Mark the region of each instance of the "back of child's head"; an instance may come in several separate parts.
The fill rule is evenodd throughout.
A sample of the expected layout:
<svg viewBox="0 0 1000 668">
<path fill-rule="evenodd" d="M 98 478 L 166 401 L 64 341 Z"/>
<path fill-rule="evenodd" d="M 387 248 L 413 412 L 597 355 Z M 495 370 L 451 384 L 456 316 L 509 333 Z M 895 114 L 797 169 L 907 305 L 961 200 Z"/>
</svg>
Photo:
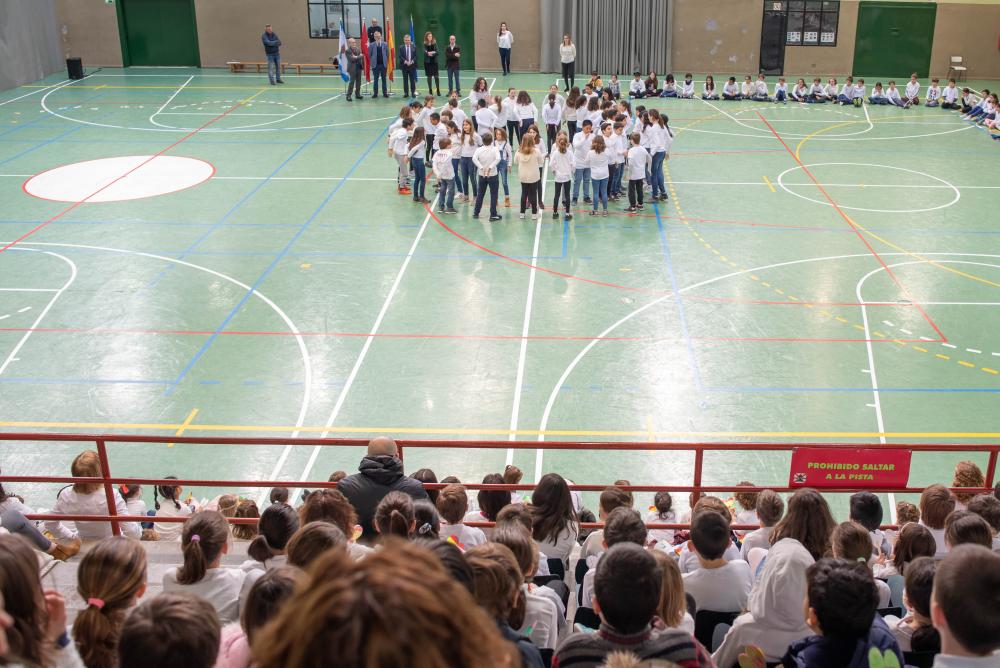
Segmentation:
<svg viewBox="0 0 1000 668">
<path fill-rule="evenodd" d="M 982 493 L 972 498 L 967 505 L 967 509 L 983 518 L 990 526 L 994 533 L 1000 532 L 1000 500 L 992 494 L 986 493 Z"/>
<path fill-rule="evenodd" d="M 654 497 L 654 508 L 660 520 L 673 519 L 672 507 L 673 505 L 672 498 L 669 491 L 663 490 L 656 493 Z"/>
<path fill-rule="evenodd" d="M 966 510 L 953 512 L 946 518 L 945 527 L 945 542 L 949 549 L 964 544 L 978 544 L 991 549 L 993 537 L 991 527 L 981 516 Z"/>
<path fill-rule="evenodd" d="M 510 503 L 512 499 L 511 491 L 505 490 L 491 490 L 481 489 L 477 495 L 477 500 L 481 513 L 488 521 L 495 521 L 496 517 L 500 510 Z M 481 483 L 486 484 L 504 484 L 504 479 L 500 474 L 494 473 L 485 475 Z"/>
<path fill-rule="evenodd" d="M 904 582 L 907 607 L 927 621 L 914 631 L 911 643 L 914 651 L 940 651 L 940 638 L 938 632 L 930 623 L 931 611 L 931 601 L 937 562 L 931 557 L 918 557 L 908 566 Z"/>
<path fill-rule="evenodd" d="M 919 510 L 923 522 L 928 528 L 939 530 L 944 528 L 945 519 L 955 508 L 955 499 L 947 488 L 939 484 L 933 484 L 924 489 L 921 495 L 919 503 Z"/>
<path fill-rule="evenodd" d="M 338 489 L 320 489 L 310 494 L 298 511 L 301 526 L 312 522 L 321 521 L 333 523 L 341 529 L 346 536 L 352 537 L 357 520 L 356 512 L 348 500 Z"/>
<path fill-rule="evenodd" d="M 594 582 L 594 592 L 603 620 L 618 632 L 626 634 L 638 633 L 648 627 L 659 603 L 662 579 L 661 570 L 654 557 L 642 547 L 627 542 L 615 545 L 603 554 L 597 565 Z"/>
<path fill-rule="evenodd" d="M 496 527 L 491 537 L 492 542 L 503 545 L 510 549 L 514 556 L 524 577 L 529 579 L 536 572 L 539 561 L 540 555 L 537 545 L 533 540 L 529 532 L 521 524 L 508 523 Z"/>
<path fill-rule="evenodd" d="M 614 486 L 621 488 L 622 487 L 630 487 L 632 484 L 628 479 L 620 479 L 613 482 Z M 622 490 L 627 496 L 628 502 L 627 504 L 629 508 L 634 507 L 634 497 L 631 491 Z M 613 128 L 613 124 L 605 124 L 607 125 Z M 615 115 L 612 109 L 611 117 Z"/>
<path fill-rule="evenodd" d="M 704 496 L 694 502 L 692 509 L 692 522 L 695 516 L 703 512 L 713 512 L 725 517 L 730 523 L 732 520 L 732 515 L 728 507 L 723 500 L 718 497 L 712 496 Z"/>
<path fill-rule="evenodd" d="M 240 519 L 259 519 L 260 515 L 256 502 L 250 499 L 243 499 L 238 502 L 234 513 L 234 517 Z M 257 533 L 257 525 L 255 521 L 254 523 L 234 523 L 232 526 L 232 532 L 234 537 L 242 540 L 251 540 Z"/>
<path fill-rule="evenodd" d="M 878 496 L 870 492 L 859 492 L 851 495 L 849 505 L 849 519 L 859 524 L 869 531 L 873 531 L 879 528 L 883 519 L 883 509 Z"/>
<path fill-rule="evenodd" d="M 218 511 L 225 517 L 229 518 L 234 517 L 240 500 L 235 494 L 225 494 L 218 497 L 218 499 L 216 503 Z"/>
<path fill-rule="evenodd" d="M 867 529 L 855 521 L 848 521 L 840 524 L 835 528 L 831 537 L 831 541 L 834 557 L 858 562 L 867 565 L 873 553 L 873 545 L 871 537 Z"/>
<path fill-rule="evenodd" d="M 450 484 L 440 491 L 436 503 L 437 509 L 444 521 L 449 524 L 460 524 L 468 510 L 468 499 L 465 487 L 459 484 Z"/>
<path fill-rule="evenodd" d="M 287 556 L 288 564 L 304 570 L 322 554 L 329 550 L 341 547 L 347 547 L 348 539 L 340 528 L 334 524 L 322 521 L 316 521 L 303 525 L 292 537 L 287 544 Z"/>
<path fill-rule="evenodd" d="M 781 518 L 784 512 L 784 502 L 780 495 L 772 490 L 767 489 L 760 492 L 757 499 L 756 506 L 756 514 L 760 522 L 763 527 L 773 527 Z"/>
<path fill-rule="evenodd" d="M 184 524 L 181 536 L 183 563 L 178 569 L 176 577 L 179 584 L 193 584 L 202 580 L 212 562 L 219 558 L 228 542 L 229 528 L 225 517 L 215 511 L 202 511 L 191 516 Z"/>
<path fill-rule="evenodd" d="M 896 505 L 896 511 L 897 523 L 901 526 L 907 523 L 920 521 L 920 512 L 917 506 L 911 502 L 903 501 L 899 501 Z"/>
<path fill-rule="evenodd" d="M 520 627 L 524 621 L 525 609 L 525 600 L 521 588 L 523 576 L 515 557 L 509 548 L 504 545 L 495 543 L 484 543 L 471 548 L 465 553 L 465 557 L 473 573 L 475 599 L 494 619 L 508 623 L 515 628 Z"/>
<path fill-rule="evenodd" d="M 501 525 L 509 523 L 518 524 L 524 527 L 530 532 L 532 531 L 533 523 L 531 511 L 525 503 L 513 503 L 503 507 L 497 515 L 496 522 L 497 528 Z"/>
<path fill-rule="evenodd" d="M 631 506 L 629 494 L 620 488 L 613 486 L 609 486 L 602 491 L 599 498 L 599 503 L 602 513 L 606 515 L 618 507 L 627 507 Z"/>
<path fill-rule="evenodd" d="M 628 507 L 620 506 L 607 515 L 603 532 L 604 541 L 609 548 L 616 544 L 624 542 L 631 542 L 641 546 L 646 545 L 647 529 L 638 512 Z"/>
<path fill-rule="evenodd" d="M 215 663 L 218 655 L 221 631 L 218 617 L 214 608 L 205 599 L 189 594 L 165 593 L 157 596 L 133 609 L 123 624 L 118 647 L 118 665 L 122 668 L 211 668 Z"/>
<path fill-rule="evenodd" d="M 518 467 L 512 464 L 506 466 L 502 475 L 504 484 L 519 484 L 523 477 L 523 471 Z"/>
<path fill-rule="evenodd" d="M 982 488 L 985 484 L 985 479 L 983 473 L 977 464 L 971 461 L 961 461 L 956 465 L 953 479 L 951 487 L 965 487 Z M 955 498 L 963 503 L 967 503 L 971 498 L 980 492 L 975 490 L 970 492 L 954 492 Z"/>
<path fill-rule="evenodd" d="M 297 568 L 287 567 L 279 567 L 265 572 L 252 586 L 247 594 L 241 614 L 241 625 L 246 636 L 248 643 L 252 644 L 256 632 L 277 615 L 280 608 L 291 596 L 297 584 L 304 579 L 302 571 Z"/>
<path fill-rule="evenodd" d="M 734 499 L 741 508 L 748 511 L 752 511 L 756 509 L 758 501 L 759 492 L 747 491 L 736 491 L 734 494 Z M 740 486 L 755 486 L 751 481 L 742 481 L 737 484 Z"/>
<path fill-rule="evenodd" d="M 413 502 L 414 510 L 415 532 L 416 536 L 428 538 L 440 538 L 439 532 L 441 520 L 440 515 L 437 510 L 436 506 L 429 501 L 423 500 Z"/>
<path fill-rule="evenodd" d="M 901 527 L 893 551 L 893 563 L 898 573 L 904 575 L 908 564 L 921 557 L 932 557 L 936 554 L 937 548 L 935 537 L 926 526 L 912 522 Z"/>
<path fill-rule="evenodd" d="M 145 588 L 147 568 L 145 551 L 138 541 L 122 537 L 111 537 L 102 540 L 85 553 L 79 564 L 77 575 L 77 591 L 87 605 L 77 616 L 72 627 L 72 634 L 82 659 L 87 666 L 114 666 L 119 635 L 127 613 Z"/>
<path fill-rule="evenodd" d="M 128 500 L 139 497 L 141 495 L 142 489 L 140 485 L 132 484 L 133 485 L 123 484 L 119 487 L 119 491 L 123 499 Z"/>
<path fill-rule="evenodd" d="M 962 649 L 975 655 L 986 656 L 1000 648 L 1000 555 L 978 545 L 963 545 L 954 549 L 937 565 L 932 598 L 932 622 L 944 636 L 951 636 Z"/>
<path fill-rule="evenodd" d="M 405 118 L 402 122 L 402 128 L 407 129 L 413 126 L 414 124 L 414 119 L 412 118 Z"/>
<path fill-rule="evenodd" d="M 409 538 L 415 528 L 415 518 L 413 502 L 409 495 L 399 492 L 390 492 L 380 502 L 376 508 L 373 522 L 376 529 L 383 537 L 394 536 L 402 538 Z"/>
<path fill-rule="evenodd" d="M 279 487 L 278 486 L 271 489 L 269 497 L 271 504 L 280 503 L 287 505 L 290 494 L 288 487 Z"/>
<path fill-rule="evenodd" d="M 292 507 L 284 503 L 274 503 L 266 508 L 261 515 L 258 525 L 259 533 L 248 546 L 247 554 L 256 561 L 263 562 L 284 551 L 289 540 L 299 527 L 299 516 Z"/>
<path fill-rule="evenodd" d="M 176 485 L 168 485 L 158 485 L 154 487 L 154 506 L 157 511 L 161 508 L 160 499 L 171 502 L 178 511 L 181 507 L 178 497 L 180 492 L 180 487 Z M 163 479 L 176 479 L 176 476 L 168 475 Z"/>
<path fill-rule="evenodd" d="M 824 558 L 807 568 L 807 596 L 808 606 L 822 635 L 847 640 L 864 638 L 868 636 L 877 610 L 879 594 L 871 574 L 864 564 L 849 560 Z"/>
<path fill-rule="evenodd" d="M 706 512 L 697 513 L 693 517 L 690 538 L 698 555 L 707 560 L 716 560 L 722 558 L 731 543 L 730 532 L 730 522 L 728 517 L 716 512 Z"/>
</svg>

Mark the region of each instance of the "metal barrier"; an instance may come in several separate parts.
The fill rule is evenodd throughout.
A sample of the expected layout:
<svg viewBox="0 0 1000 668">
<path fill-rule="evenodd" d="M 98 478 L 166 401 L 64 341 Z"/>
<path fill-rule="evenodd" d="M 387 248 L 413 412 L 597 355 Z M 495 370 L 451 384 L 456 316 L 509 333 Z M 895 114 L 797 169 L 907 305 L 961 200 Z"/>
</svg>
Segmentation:
<svg viewBox="0 0 1000 668">
<path fill-rule="evenodd" d="M 336 488 L 337 484 L 325 481 L 247 480 L 207 480 L 118 477 L 112 475 L 107 454 L 107 443 L 154 444 L 168 443 L 213 446 L 288 446 L 358 447 L 367 445 L 368 439 L 352 438 L 323 439 L 313 438 L 248 438 L 46 433 L 19 433 L 1 432 L 0 441 L 73 442 L 93 444 L 101 461 L 102 477 L 0 475 L 0 482 L 61 483 L 96 483 L 103 484 L 110 514 L 104 516 L 36 514 L 27 516 L 31 520 L 109 521 L 114 535 L 120 535 L 120 521 L 151 521 L 149 517 L 120 516 L 116 512 L 113 486 L 124 484 L 171 485 L 230 488 L 251 487 Z M 855 449 L 865 447 L 916 452 L 989 452 L 984 488 L 952 488 L 963 492 L 990 492 L 994 483 L 1000 443 L 978 444 L 942 444 L 780 443 L 764 443 L 602 442 L 473 440 L 397 440 L 400 459 L 409 448 L 473 449 L 642 451 L 691 451 L 695 453 L 692 485 L 631 485 L 618 487 L 628 492 L 656 492 L 661 491 L 710 493 L 734 491 L 751 492 L 769 489 L 778 492 L 792 492 L 802 487 L 780 486 L 720 486 L 702 485 L 705 451 L 788 451 L 809 447 Z M 469 490 L 492 490 L 529 491 L 536 487 L 532 484 L 502 484 L 462 483 Z M 876 489 L 886 493 L 920 493 L 924 488 L 907 486 Z M 574 491 L 602 491 L 609 484 L 572 484 L 569 488 Z M 840 487 L 823 487 L 823 493 L 852 493 L 865 489 L 856 485 Z M 682 529 L 688 524 L 648 524 L 649 528 Z M 184 522 L 185 518 L 156 517 L 155 522 Z M 231 523 L 256 523 L 255 519 L 228 518 Z M 426 489 L 443 489 L 445 483 L 424 484 Z M 601 527 L 602 524 L 584 523 L 583 528 Z M 734 524 L 735 529 L 757 528 Z M 490 523 L 468 523 L 473 527 Z"/>
</svg>

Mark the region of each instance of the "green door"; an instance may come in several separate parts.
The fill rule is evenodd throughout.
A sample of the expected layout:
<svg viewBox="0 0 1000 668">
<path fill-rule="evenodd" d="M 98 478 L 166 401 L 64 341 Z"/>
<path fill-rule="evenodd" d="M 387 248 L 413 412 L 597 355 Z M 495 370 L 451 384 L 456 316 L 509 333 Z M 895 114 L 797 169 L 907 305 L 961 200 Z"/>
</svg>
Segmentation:
<svg viewBox="0 0 1000 668">
<path fill-rule="evenodd" d="M 928 77 L 936 16 L 937 4 L 932 2 L 876 2 L 862 1 L 859 6 L 853 72 L 854 76 L 885 76 L 905 80 L 915 71 L 920 78 Z"/>
<path fill-rule="evenodd" d="M 423 35 L 428 31 L 432 32 L 440 48 L 440 55 L 438 59 L 442 79 L 445 78 L 444 48 L 448 43 L 448 35 L 455 35 L 458 44 L 461 48 L 461 69 L 466 70 L 475 69 L 475 32 L 473 0 L 395 0 L 394 5 L 394 20 L 393 27 L 397 46 L 402 43 L 402 35 L 409 32 L 410 18 L 412 14 L 416 44 L 423 43 Z M 422 59 L 418 64 L 422 72 Z M 471 89 L 471 81 L 467 86 Z"/>
<path fill-rule="evenodd" d="M 193 0 L 119 0 L 118 5 L 120 29 L 124 64 L 128 66 L 200 66 L 200 58 Z"/>
</svg>

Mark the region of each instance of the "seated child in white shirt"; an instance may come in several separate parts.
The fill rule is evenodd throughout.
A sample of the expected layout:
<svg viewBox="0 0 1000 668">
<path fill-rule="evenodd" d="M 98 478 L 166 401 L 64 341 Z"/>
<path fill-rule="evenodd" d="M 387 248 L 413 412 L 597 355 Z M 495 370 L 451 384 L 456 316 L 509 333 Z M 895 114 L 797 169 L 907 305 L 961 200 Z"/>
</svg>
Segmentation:
<svg viewBox="0 0 1000 668">
<path fill-rule="evenodd" d="M 468 511 L 468 499 L 465 487 L 459 484 L 450 484 L 439 492 L 435 505 L 442 518 L 442 522 L 439 533 L 442 539 L 447 540 L 451 538 L 458 543 L 463 549 L 484 543 L 486 539 L 484 532 L 480 528 L 465 526 L 464 519 Z"/>
<path fill-rule="evenodd" d="M 758 494 L 755 509 L 755 514 L 762 527 L 755 531 L 751 532 L 744 537 L 741 544 L 740 557 L 746 561 L 751 549 L 758 548 L 769 550 L 771 545 L 770 537 L 774 527 L 784 514 L 784 503 L 780 495 L 771 490 L 764 490 Z"/>
<path fill-rule="evenodd" d="M 998 659 L 996 654 L 1000 649 L 1000 617 L 997 613 L 995 597 L 985 594 L 1000 591 L 1000 555 L 979 546 L 961 546 L 937 565 L 930 609 L 931 619 L 941 637 L 941 653 L 935 657 L 935 667 L 989 668 L 997 666 Z"/>
<path fill-rule="evenodd" d="M 669 524 L 678 522 L 676 513 L 673 509 L 672 497 L 668 491 L 660 491 L 654 495 L 654 505 L 650 507 L 645 519 L 646 524 L 655 524 L 662 523 Z M 650 545 L 670 547 L 673 543 L 674 537 L 674 529 L 650 529 L 648 533 Z"/>
<path fill-rule="evenodd" d="M 903 619 L 893 616 L 887 616 L 885 620 L 896 639 L 901 650 L 905 652 L 917 651 L 940 652 L 940 636 L 932 624 L 930 610 L 936 563 L 932 557 L 919 557 L 910 563 L 906 571 L 903 599 L 904 610 L 909 611 Z"/>
<path fill-rule="evenodd" d="M 620 507 L 631 508 L 632 498 L 628 493 L 615 486 L 609 486 L 602 491 L 599 498 L 599 517 L 601 521 L 606 521 L 611 512 Z M 597 562 L 591 560 L 607 549 L 604 545 L 604 529 L 598 529 L 588 535 L 581 548 L 580 558 L 586 560 L 592 567 Z"/>
<path fill-rule="evenodd" d="M 832 551 L 835 558 L 844 559 L 848 561 L 864 563 L 871 574 L 872 552 L 871 537 L 867 530 L 858 523 L 850 521 L 839 524 L 835 529 L 831 538 Z M 878 608 L 884 608 L 889 607 L 891 594 L 886 581 L 876 579 L 872 576 L 877 588 L 879 597 Z"/>
<path fill-rule="evenodd" d="M 940 106 L 941 92 L 938 78 L 932 78 L 930 87 L 928 88 L 925 106 L 930 107 L 935 107 Z"/>
<path fill-rule="evenodd" d="M 600 558 L 604 553 L 613 546 L 620 543 L 632 543 L 644 547 L 647 540 L 647 530 L 638 512 L 628 507 L 618 507 L 608 515 L 603 535 L 602 552 L 590 566 L 581 583 L 582 591 L 581 599 L 583 607 L 592 607 L 593 589 L 595 576 Z"/>
<path fill-rule="evenodd" d="M 740 612 L 746 608 L 753 581 L 749 566 L 745 561 L 738 559 L 728 562 L 723 556 L 731 544 L 730 535 L 730 523 L 725 516 L 710 510 L 696 509 L 691 530 L 692 542 L 696 551 L 700 567 L 694 571 L 683 575 L 685 592 L 694 598 L 699 611 L 706 610 L 721 612 Z"/>
</svg>

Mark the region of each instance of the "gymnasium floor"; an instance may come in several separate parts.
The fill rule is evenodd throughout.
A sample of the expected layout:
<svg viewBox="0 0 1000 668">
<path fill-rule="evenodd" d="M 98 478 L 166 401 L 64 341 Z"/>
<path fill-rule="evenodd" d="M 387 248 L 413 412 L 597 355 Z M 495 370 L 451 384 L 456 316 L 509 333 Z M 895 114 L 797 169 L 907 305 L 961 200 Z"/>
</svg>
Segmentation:
<svg viewBox="0 0 1000 668">
<path fill-rule="evenodd" d="M 653 100 L 677 134 L 668 168 L 670 200 L 629 217 L 614 203 L 610 218 L 519 220 L 510 208 L 498 224 L 471 220 L 469 206 L 442 220 L 396 192 L 385 134 L 403 99 L 344 103 L 339 78 L 288 75 L 284 87 L 270 87 L 262 76 L 184 69 L 103 70 L 77 83 L 57 76 L 0 96 L 0 429 L 226 436 L 369 436 L 569 440 L 989 442 L 1000 438 L 1000 245 L 996 223 L 998 143 L 945 110 Z M 323 479 L 334 469 L 355 470 L 359 449 L 137 445 L 112 448 L 115 475 Z M 557 470 L 578 482 L 689 483 L 692 453 L 409 450 L 407 469 L 426 465 L 473 483 L 513 458 L 532 482 L 542 471 Z M 705 483 L 786 484 L 787 453 L 736 452 L 707 455 Z M 66 474 L 77 445 L 0 443 L 0 463 L 7 474 Z M 956 456 L 916 456 L 911 484 L 948 481 Z M 554 76 L 515 74 L 495 85 L 527 88 L 539 99 Z M 12 485 L 43 507 L 54 498 L 55 486 Z"/>
</svg>

